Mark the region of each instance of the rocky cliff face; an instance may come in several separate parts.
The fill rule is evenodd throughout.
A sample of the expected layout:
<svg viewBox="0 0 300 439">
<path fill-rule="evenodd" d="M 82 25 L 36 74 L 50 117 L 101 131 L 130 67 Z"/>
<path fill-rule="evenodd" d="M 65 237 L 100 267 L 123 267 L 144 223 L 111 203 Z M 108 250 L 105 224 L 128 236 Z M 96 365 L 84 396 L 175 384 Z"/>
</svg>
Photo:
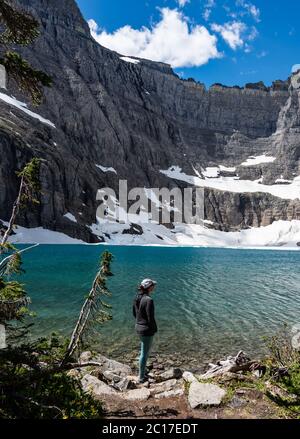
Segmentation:
<svg viewBox="0 0 300 439">
<path fill-rule="evenodd" d="M 42 184 L 41 205 L 34 210 L 22 213 L 19 223 L 28 227 L 41 226 L 92 242 L 98 240 L 87 226 L 96 222 L 96 193 L 99 188 L 107 186 L 117 189 L 119 179 L 128 179 L 128 187 L 172 187 L 185 185 L 182 181 L 167 176 L 159 171 L 178 165 L 187 175 L 198 175 L 208 181 L 238 179 L 268 186 L 295 184 L 294 180 L 299 174 L 300 145 L 299 74 L 285 81 L 275 81 L 269 89 L 260 83 L 230 88 L 217 84 L 207 90 L 204 85 L 191 81 L 182 81 L 167 65 L 146 60 L 124 61 L 120 55 L 100 46 L 92 39 L 87 25 L 73 0 L 18 0 L 19 5 L 36 15 L 41 23 L 41 35 L 33 46 L 24 49 L 24 54 L 31 63 L 51 75 L 54 83 L 52 89 L 46 89 L 44 103 L 32 111 L 43 117 L 43 122 L 0 98 L 0 219 L 7 220 L 17 192 L 16 172 L 32 155 L 42 158 Z M 251 226 L 267 225 L 278 219 L 300 219 L 299 197 L 277 197 L 273 190 L 233 192 L 225 188 L 207 188 L 205 206 L 207 219 L 221 230 L 236 230 Z M 12 83 L 8 81 L 8 89 L 0 92 L 23 101 L 27 98 L 20 96 Z M 112 168 L 116 172 L 105 172 L 95 165 Z M 217 175 L 212 177 L 208 168 L 218 167 Z M 247 159 L 254 156 L 263 158 L 254 160 L 247 166 Z M 77 221 L 64 216 L 70 212 Z M 45 123 L 44 118 L 56 126 Z M 268 155 L 275 159 L 268 162 Z"/>
</svg>

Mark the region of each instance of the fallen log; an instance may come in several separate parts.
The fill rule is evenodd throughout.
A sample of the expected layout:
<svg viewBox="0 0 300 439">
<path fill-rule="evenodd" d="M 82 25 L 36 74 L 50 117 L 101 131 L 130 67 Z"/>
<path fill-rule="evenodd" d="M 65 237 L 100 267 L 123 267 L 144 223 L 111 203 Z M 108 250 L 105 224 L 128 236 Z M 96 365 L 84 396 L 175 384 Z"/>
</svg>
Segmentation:
<svg viewBox="0 0 300 439">
<path fill-rule="evenodd" d="M 199 376 L 202 379 L 208 379 L 221 376 L 228 373 L 246 372 L 251 370 L 251 366 L 257 362 L 252 360 L 246 356 L 244 352 L 240 351 L 235 357 L 230 356 L 225 360 L 221 360 L 214 364 L 209 365 L 210 369 L 205 373 Z"/>
</svg>

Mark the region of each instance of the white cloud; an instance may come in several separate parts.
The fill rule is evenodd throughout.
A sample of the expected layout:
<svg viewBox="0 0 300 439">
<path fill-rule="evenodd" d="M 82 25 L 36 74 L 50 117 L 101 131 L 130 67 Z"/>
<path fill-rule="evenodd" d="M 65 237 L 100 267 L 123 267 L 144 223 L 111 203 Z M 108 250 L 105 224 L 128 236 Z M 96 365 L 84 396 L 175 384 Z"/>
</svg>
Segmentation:
<svg viewBox="0 0 300 439">
<path fill-rule="evenodd" d="M 252 41 L 256 39 L 258 37 L 259 33 L 255 26 L 253 26 L 250 31 L 248 35 L 247 36 L 247 40 Z"/>
<path fill-rule="evenodd" d="M 186 4 L 190 2 L 190 0 L 177 0 L 178 4 L 180 7 L 184 7 Z"/>
<path fill-rule="evenodd" d="M 100 29 L 94 20 L 89 20 L 89 25 L 91 30 L 91 34 L 98 43 L 125 56 L 134 56 L 153 60 L 168 63 L 174 68 L 183 67 L 200 66 L 206 63 L 211 59 L 223 56 L 218 52 L 217 45 L 217 37 L 211 34 L 206 27 L 200 25 L 190 26 L 187 18 L 177 9 L 161 8 L 161 20 L 150 28 L 146 27 L 137 30 L 128 25 L 118 29 L 112 33 L 108 33 L 104 30 Z"/>
<path fill-rule="evenodd" d="M 246 43 L 245 46 L 245 50 L 244 48 L 245 53 L 251 53 L 253 49 L 251 45 L 250 47 L 250 45 Z"/>
<path fill-rule="evenodd" d="M 236 5 L 239 6 L 240 6 L 246 10 L 248 14 L 252 16 L 252 17 L 256 22 L 260 22 L 260 9 L 253 4 L 244 0 L 236 0 Z"/>
<path fill-rule="evenodd" d="M 229 46 L 234 50 L 244 45 L 244 41 L 242 35 L 248 27 L 242 22 L 237 22 L 233 22 L 222 24 L 224 25 L 219 25 L 215 23 L 211 26 L 213 31 L 220 33 L 222 37 Z"/>
<path fill-rule="evenodd" d="M 205 8 L 203 13 L 203 17 L 207 22 L 211 16 L 212 10 L 216 5 L 216 1 L 214 0 L 207 0 L 207 1 L 204 7 Z"/>
<path fill-rule="evenodd" d="M 260 58 L 258 59 L 266 57 L 268 54 L 269 53 L 265 50 L 263 50 L 257 54 L 257 58 Z"/>
<path fill-rule="evenodd" d="M 220 34 L 224 40 L 230 47 L 231 49 L 236 50 L 239 48 L 244 47 L 245 53 L 250 53 L 253 48 L 246 42 L 251 42 L 256 39 L 259 33 L 255 26 L 252 26 L 250 29 L 244 22 L 238 21 L 231 21 L 221 25 L 214 23 L 211 26 L 212 30 Z"/>
</svg>

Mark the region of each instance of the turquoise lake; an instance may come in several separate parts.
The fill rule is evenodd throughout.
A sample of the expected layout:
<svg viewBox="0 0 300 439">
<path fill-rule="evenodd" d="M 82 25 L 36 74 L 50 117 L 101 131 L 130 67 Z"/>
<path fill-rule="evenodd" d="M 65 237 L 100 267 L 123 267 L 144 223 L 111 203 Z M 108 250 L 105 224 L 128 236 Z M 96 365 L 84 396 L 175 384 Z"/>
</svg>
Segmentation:
<svg viewBox="0 0 300 439">
<path fill-rule="evenodd" d="M 104 353 L 117 357 L 137 350 L 138 342 L 134 332 L 134 321 L 132 315 L 132 303 L 138 282 L 145 277 L 151 277 L 159 282 L 154 296 L 157 322 L 159 329 L 153 348 L 155 352 L 195 357 L 205 360 L 219 358 L 224 355 L 236 354 L 241 348 L 251 355 L 265 353 L 262 337 L 273 334 L 285 323 L 292 325 L 300 322 L 300 253 L 285 251 L 235 250 L 225 249 L 142 247 L 111 247 L 76 245 L 41 245 L 22 255 L 25 274 L 20 277 L 32 300 L 31 309 L 37 313 L 33 335 L 45 335 L 57 330 L 69 335 L 75 322 L 84 299 L 89 290 L 97 268 L 97 262 L 102 251 L 107 249 L 115 255 L 112 267 L 114 275 L 108 282 L 113 295 L 109 301 L 113 307 L 113 320 L 104 326 L 95 341 Z"/>
</svg>

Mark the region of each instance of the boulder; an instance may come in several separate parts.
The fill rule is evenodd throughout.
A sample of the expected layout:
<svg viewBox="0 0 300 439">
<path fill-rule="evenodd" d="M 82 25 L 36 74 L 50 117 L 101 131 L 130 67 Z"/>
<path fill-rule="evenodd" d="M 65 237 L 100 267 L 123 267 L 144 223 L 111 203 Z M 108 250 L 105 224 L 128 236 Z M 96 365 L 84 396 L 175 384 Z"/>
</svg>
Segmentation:
<svg viewBox="0 0 300 439">
<path fill-rule="evenodd" d="M 125 378 L 121 378 L 117 383 L 114 383 L 114 387 L 118 390 L 122 392 L 123 392 L 130 389 L 136 389 L 136 385 L 135 381 L 131 380 L 127 377 L 123 377 Z"/>
<path fill-rule="evenodd" d="M 109 370 L 105 370 L 103 374 L 103 378 L 108 381 L 114 384 L 115 384 L 121 381 L 122 379 L 119 375 Z"/>
<path fill-rule="evenodd" d="M 111 387 L 90 374 L 86 374 L 82 379 L 81 381 L 82 387 L 85 392 L 90 393 L 93 397 L 97 398 L 101 398 L 104 395 L 109 395 L 117 393 L 116 390 Z"/>
<path fill-rule="evenodd" d="M 229 407 L 235 409 L 240 408 L 247 405 L 247 400 L 246 400 L 235 395 L 232 399 L 229 404 Z"/>
<path fill-rule="evenodd" d="M 182 376 L 182 370 L 178 368 L 171 368 L 160 374 L 156 376 L 156 380 L 159 382 L 160 382 L 172 379 L 180 379 Z"/>
<path fill-rule="evenodd" d="M 190 405 L 192 409 L 194 409 L 200 406 L 216 406 L 220 405 L 223 399 L 226 394 L 226 392 L 218 386 L 213 384 L 196 382 L 193 381 L 190 386 L 188 396 L 188 400 Z"/>
<path fill-rule="evenodd" d="M 114 360 L 106 358 L 106 357 L 100 354 L 93 354 L 89 351 L 88 351 L 81 354 L 80 358 L 80 362 L 84 362 L 93 361 L 99 363 L 99 372 L 103 374 L 103 375 L 107 372 L 112 372 L 112 373 L 121 377 L 125 377 L 132 374 L 132 370 L 129 366 Z"/>
<path fill-rule="evenodd" d="M 185 371 L 182 376 L 182 377 L 186 383 L 198 382 L 198 380 L 194 375 L 194 374 L 188 371 Z"/>
<path fill-rule="evenodd" d="M 174 389 L 160 393 L 154 395 L 155 400 L 156 399 L 169 398 L 178 396 L 182 396 L 184 394 L 184 390 L 181 388 L 176 388 L 178 389 Z"/>
<path fill-rule="evenodd" d="M 122 397 L 125 399 L 133 401 L 140 401 L 147 400 L 150 396 L 150 391 L 148 388 L 144 387 L 141 388 L 132 390 L 130 390 L 122 394 Z"/>
<path fill-rule="evenodd" d="M 150 388 L 151 395 L 153 395 L 164 392 L 172 390 L 177 385 L 177 381 L 176 379 L 172 379 L 160 383 L 154 384 L 151 385 Z"/>
</svg>

